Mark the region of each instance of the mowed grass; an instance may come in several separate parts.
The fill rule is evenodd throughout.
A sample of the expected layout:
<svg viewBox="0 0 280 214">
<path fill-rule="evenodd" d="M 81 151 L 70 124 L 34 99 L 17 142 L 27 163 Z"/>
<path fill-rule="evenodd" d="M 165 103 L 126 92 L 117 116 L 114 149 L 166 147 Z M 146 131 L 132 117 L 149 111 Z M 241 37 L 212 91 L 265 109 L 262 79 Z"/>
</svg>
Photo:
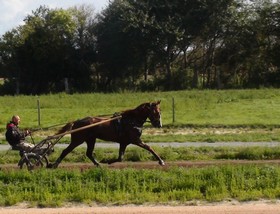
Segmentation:
<svg viewBox="0 0 280 214">
<path fill-rule="evenodd" d="M 137 93 L 128 92 L 116 93 L 110 93 L 74 94 L 70 95 L 64 94 L 53 94 L 37 96 L 5 96 L 0 98 L 0 130 L 4 133 L 6 124 L 14 114 L 20 115 L 22 120 L 21 128 L 38 128 L 38 114 L 37 103 L 39 100 L 40 106 L 40 128 L 66 124 L 67 122 L 83 118 L 87 116 L 97 116 L 99 115 L 110 116 L 117 112 L 133 108 L 144 102 L 161 100 L 161 105 L 163 128 L 144 131 L 142 136 L 144 141 L 163 142 L 208 141 L 206 142 L 227 141 L 279 141 L 280 131 L 279 120 L 280 122 L 280 90 L 276 89 L 261 89 L 257 90 L 205 90 L 201 91 L 197 90 L 185 91 L 161 92 Z M 56 131 L 51 129 L 47 132 L 36 134 L 43 137 L 54 134 Z M 149 128 L 150 124 L 146 123 L 144 128 Z M 0 142 L 5 143 L 3 136 Z M 173 99 L 175 107 L 173 109 Z"/>
<path fill-rule="evenodd" d="M 39 97 L 35 96 L 7 96 L 1 97 L 0 104 L 1 124 L 2 128 L 14 113 L 22 116 L 22 126 L 27 127 L 34 127 L 38 125 L 37 100 L 40 100 L 41 114 L 41 126 L 49 126 L 60 123 L 63 123 L 87 116 L 110 115 L 123 110 L 134 108 L 144 102 L 161 100 L 162 117 L 164 125 L 191 125 L 196 126 L 218 125 L 229 126 L 246 125 L 250 126 L 267 125 L 278 125 L 280 120 L 280 90 L 274 89 L 263 89 L 259 90 L 223 90 L 219 91 L 213 90 L 197 91 L 199 90 L 189 91 L 159 92 L 139 93 L 133 93 L 129 92 L 105 94 L 101 93 L 66 95 L 68 94 L 57 94 L 43 95 Z M 175 124 L 173 121 L 172 98 L 175 100 Z"/>
</svg>

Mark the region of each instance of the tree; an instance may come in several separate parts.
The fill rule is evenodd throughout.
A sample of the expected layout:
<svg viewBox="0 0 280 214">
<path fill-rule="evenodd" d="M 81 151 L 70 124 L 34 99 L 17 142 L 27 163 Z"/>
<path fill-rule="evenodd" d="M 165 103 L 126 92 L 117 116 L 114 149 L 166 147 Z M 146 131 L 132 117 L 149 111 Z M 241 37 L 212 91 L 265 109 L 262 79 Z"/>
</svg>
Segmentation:
<svg viewBox="0 0 280 214">
<path fill-rule="evenodd" d="M 1 71 L 2 74 L 4 78 L 5 84 L 5 92 L 8 93 L 14 93 L 19 94 L 19 78 L 21 71 L 21 69 L 19 63 L 19 57 L 17 53 L 17 49 L 22 45 L 24 41 L 23 34 L 20 33 L 21 29 L 17 28 L 10 31 L 4 34 L 0 41 Z"/>
<path fill-rule="evenodd" d="M 7 76 L 11 80 L 16 79 L 20 84 L 21 92 L 27 94 L 37 94 L 51 92 L 55 92 L 64 90 L 64 78 L 69 79 L 74 91 L 83 91 L 91 89 L 92 64 L 95 60 L 94 55 L 95 54 L 92 28 L 93 24 L 91 21 L 92 13 L 86 11 L 84 6 L 82 9 L 74 8 L 67 10 L 57 9 L 51 10 L 46 7 L 42 6 L 25 18 L 25 24 L 17 29 L 5 34 L 2 41 L 3 59 L 9 72 Z M 18 69 L 11 73 L 11 66 L 8 62 L 14 62 Z"/>
<path fill-rule="evenodd" d="M 95 33 L 97 38 L 98 60 L 100 64 L 99 68 L 100 78 L 100 86 L 103 85 L 105 90 L 114 90 L 114 85 L 118 82 L 123 86 L 128 84 L 130 80 L 138 77 L 139 73 L 139 68 L 143 62 L 143 56 L 136 47 L 136 43 L 141 42 L 141 35 L 136 33 L 139 31 L 132 31 L 126 27 L 128 27 L 128 21 L 124 18 L 129 12 L 126 1 L 118 0 L 110 3 L 108 7 L 99 15 Z"/>
<path fill-rule="evenodd" d="M 74 34 L 73 41 L 74 53 L 71 59 L 72 65 L 68 67 L 70 81 L 72 85 L 76 90 L 81 91 L 89 91 L 95 89 L 97 84 L 93 81 L 96 79 L 96 75 L 94 74 L 96 61 L 96 38 L 94 32 L 95 23 L 94 10 L 90 5 L 82 5 L 79 7 L 73 7 L 69 9 L 72 15 L 72 19 L 74 20 L 76 27 Z M 78 71 L 73 69 L 71 69 L 77 67 Z"/>
</svg>

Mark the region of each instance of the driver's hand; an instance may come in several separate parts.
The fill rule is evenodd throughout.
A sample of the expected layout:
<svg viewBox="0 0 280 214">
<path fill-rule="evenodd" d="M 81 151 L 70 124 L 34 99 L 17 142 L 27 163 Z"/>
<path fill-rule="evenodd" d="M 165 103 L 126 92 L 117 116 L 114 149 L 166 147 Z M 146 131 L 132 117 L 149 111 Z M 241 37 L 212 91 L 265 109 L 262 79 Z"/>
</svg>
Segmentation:
<svg viewBox="0 0 280 214">
<path fill-rule="evenodd" d="M 26 130 L 25 133 L 26 136 L 31 134 L 31 131 L 30 130 Z"/>
</svg>

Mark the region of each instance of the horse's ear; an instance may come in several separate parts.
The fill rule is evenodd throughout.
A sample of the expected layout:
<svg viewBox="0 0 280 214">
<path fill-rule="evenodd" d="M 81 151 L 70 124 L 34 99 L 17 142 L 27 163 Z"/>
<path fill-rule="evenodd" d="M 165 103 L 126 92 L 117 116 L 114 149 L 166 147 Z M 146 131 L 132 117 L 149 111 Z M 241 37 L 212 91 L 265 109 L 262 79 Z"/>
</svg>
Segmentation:
<svg viewBox="0 0 280 214">
<path fill-rule="evenodd" d="M 149 105 L 149 107 L 155 106 L 160 104 L 161 100 L 159 100 L 155 102 L 150 102 Z"/>
</svg>

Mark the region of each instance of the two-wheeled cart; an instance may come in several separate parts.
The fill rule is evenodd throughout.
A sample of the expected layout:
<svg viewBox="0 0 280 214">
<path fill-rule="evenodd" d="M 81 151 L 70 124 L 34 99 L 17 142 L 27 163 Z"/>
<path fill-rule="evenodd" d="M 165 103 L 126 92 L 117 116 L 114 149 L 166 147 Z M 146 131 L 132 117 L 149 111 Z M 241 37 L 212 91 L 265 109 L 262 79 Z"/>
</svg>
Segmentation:
<svg viewBox="0 0 280 214">
<path fill-rule="evenodd" d="M 32 170 L 36 168 L 40 168 L 44 166 L 48 167 L 49 163 L 49 161 L 48 156 L 54 151 L 54 147 L 57 142 L 62 138 L 62 136 L 58 138 L 53 138 L 49 137 L 41 141 L 37 144 L 29 151 L 22 151 L 21 149 L 20 154 L 21 158 L 18 163 L 18 165 L 21 169 L 26 168 L 29 170 Z"/>
<path fill-rule="evenodd" d="M 21 169 L 26 168 L 29 170 L 32 170 L 36 168 L 47 167 L 48 167 L 50 163 L 48 157 L 54 150 L 54 147 L 65 135 L 80 131 L 86 129 L 114 120 L 121 118 L 121 116 L 115 116 L 102 121 L 98 122 L 85 126 L 75 129 L 70 130 L 63 133 L 51 136 L 49 136 L 45 139 L 41 141 L 37 144 L 29 151 L 20 151 L 20 154 L 21 158 L 18 163 L 18 165 Z"/>
</svg>

